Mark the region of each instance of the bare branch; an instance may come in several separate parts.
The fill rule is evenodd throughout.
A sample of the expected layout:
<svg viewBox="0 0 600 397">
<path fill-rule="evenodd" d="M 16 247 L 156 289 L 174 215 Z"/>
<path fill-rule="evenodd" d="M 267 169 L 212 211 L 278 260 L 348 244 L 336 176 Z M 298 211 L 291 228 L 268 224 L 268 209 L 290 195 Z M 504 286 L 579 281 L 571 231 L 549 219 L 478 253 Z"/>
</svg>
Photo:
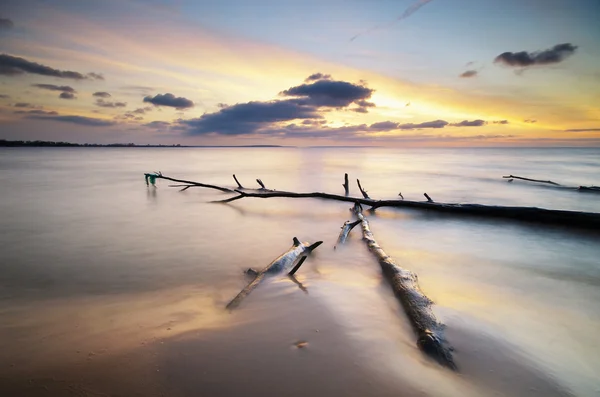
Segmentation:
<svg viewBox="0 0 600 397">
<path fill-rule="evenodd" d="M 550 184 L 556 186 L 561 186 L 561 185 L 552 181 L 546 180 L 548 181 L 532 179 L 528 178 L 510 175 L 508 176 L 504 176 L 501 178 L 510 179 L 518 179 L 526 181 L 541 183 Z M 508 181 L 511 182 L 511 180 Z"/>
<path fill-rule="evenodd" d="M 343 186 L 345 190 L 345 195 L 348 196 L 349 194 L 349 189 L 348 174 L 346 173 L 345 172 L 344 183 L 342 186 Z"/>
<path fill-rule="evenodd" d="M 357 179 L 357 183 L 360 190 L 360 191 L 365 199 L 370 199 L 370 198 L 367 193 L 362 187 L 360 183 L 359 179 Z"/>
<path fill-rule="evenodd" d="M 240 189 L 243 189 L 243 187 L 238 180 L 235 174 L 233 174 L 233 177 L 235 181 Z"/>
</svg>

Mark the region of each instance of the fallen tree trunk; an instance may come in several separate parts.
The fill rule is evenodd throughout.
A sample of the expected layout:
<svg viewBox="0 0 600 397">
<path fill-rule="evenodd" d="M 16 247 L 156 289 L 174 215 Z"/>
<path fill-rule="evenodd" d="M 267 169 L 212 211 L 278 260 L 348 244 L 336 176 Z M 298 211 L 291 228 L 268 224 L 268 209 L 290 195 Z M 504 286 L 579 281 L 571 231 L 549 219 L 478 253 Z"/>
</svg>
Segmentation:
<svg viewBox="0 0 600 397">
<path fill-rule="evenodd" d="M 390 284 L 394 293 L 400 302 L 417 336 L 417 346 L 427 354 L 441 364 L 453 370 L 457 369 L 452 357 L 452 348 L 447 344 L 442 335 L 443 325 L 438 322 L 431 309 L 432 302 L 419 288 L 416 275 L 410 271 L 398 266 L 391 257 L 386 254 L 376 241 L 371 231 L 367 219 L 363 216 L 360 204 L 355 204 L 354 211 L 362 226 L 363 237 L 369 249 L 379 262 L 383 274 Z"/>
<path fill-rule="evenodd" d="M 349 234 L 352 229 L 362 221 L 358 220 L 354 222 L 346 221 L 341 228 L 342 229 L 339 236 L 336 244 L 333 249 L 336 249 L 338 245 L 344 245 L 346 241 Z"/>
<path fill-rule="evenodd" d="M 292 247 L 285 252 L 260 271 L 254 271 L 255 277 L 237 296 L 226 305 L 226 309 L 232 310 L 238 306 L 244 298 L 248 295 L 269 275 L 273 275 L 288 271 L 293 275 L 303 263 L 306 256 L 310 254 L 315 248 L 322 244 L 322 240 L 311 245 L 305 242 L 301 242 L 294 236 Z"/>
<path fill-rule="evenodd" d="M 560 210 L 553 210 L 535 207 L 496 206 L 476 204 L 464 204 L 428 202 L 405 200 L 376 200 L 369 198 L 352 197 L 320 192 L 302 193 L 259 189 L 252 192 L 201 183 L 170 178 L 158 173 L 156 179 L 164 179 L 187 184 L 183 186 L 210 188 L 225 192 L 237 193 L 239 195 L 215 202 L 227 203 L 247 197 L 262 198 L 316 198 L 361 204 L 369 206 L 373 209 L 384 207 L 408 208 L 446 213 L 481 217 L 509 219 L 528 222 L 558 225 L 568 227 L 600 230 L 600 213 Z M 585 188 L 595 192 L 598 187 Z"/>
<path fill-rule="evenodd" d="M 507 176 L 503 176 L 502 178 L 506 179 L 510 179 L 509 182 L 513 179 L 517 179 L 527 181 L 541 183 L 550 184 L 556 186 L 561 186 L 561 185 L 552 181 L 546 180 L 548 181 L 533 179 L 522 177 L 510 175 Z"/>
<path fill-rule="evenodd" d="M 350 197 L 320 192 L 306 193 L 299 193 L 279 191 L 275 191 L 260 193 L 252 193 L 235 190 L 238 195 L 231 198 L 218 201 L 224 203 L 228 203 L 245 197 L 262 198 L 317 198 L 357 203 L 370 206 L 374 209 L 384 207 L 410 208 L 422 210 L 428 210 L 445 213 L 497 218 L 510 219 L 529 222 L 559 225 L 560 226 L 600 230 L 600 213 L 560 210 L 553 210 L 535 207 L 494 206 L 475 204 L 460 204 L 429 202 L 422 202 L 406 200 L 378 200 Z"/>
</svg>

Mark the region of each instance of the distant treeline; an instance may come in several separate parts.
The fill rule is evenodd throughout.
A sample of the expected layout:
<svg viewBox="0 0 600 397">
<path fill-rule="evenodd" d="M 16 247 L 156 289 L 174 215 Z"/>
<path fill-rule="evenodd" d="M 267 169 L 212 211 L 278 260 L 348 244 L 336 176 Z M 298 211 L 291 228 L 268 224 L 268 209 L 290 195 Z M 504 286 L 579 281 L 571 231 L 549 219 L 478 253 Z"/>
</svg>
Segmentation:
<svg viewBox="0 0 600 397">
<path fill-rule="evenodd" d="M 44 141 L 37 140 L 35 141 L 18 141 L 0 140 L 0 147 L 140 147 L 167 148 L 176 147 L 189 148 L 200 147 L 211 148 L 209 147 L 218 148 L 230 147 L 263 148 L 285 147 L 284 146 L 274 145 L 244 145 L 238 146 L 216 145 L 205 145 L 189 146 L 177 144 L 169 145 L 155 144 L 137 145 L 133 143 L 94 144 L 81 144 L 66 142 Z"/>
<path fill-rule="evenodd" d="M 137 145 L 133 143 L 124 143 L 102 144 L 80 144 L 67 142 L 43 141 L 38 140 L 34 141 L 18 141 L 0 140 L 0 147 L 182 147 L 178 144 L 170 145 Z"/>
</svg>

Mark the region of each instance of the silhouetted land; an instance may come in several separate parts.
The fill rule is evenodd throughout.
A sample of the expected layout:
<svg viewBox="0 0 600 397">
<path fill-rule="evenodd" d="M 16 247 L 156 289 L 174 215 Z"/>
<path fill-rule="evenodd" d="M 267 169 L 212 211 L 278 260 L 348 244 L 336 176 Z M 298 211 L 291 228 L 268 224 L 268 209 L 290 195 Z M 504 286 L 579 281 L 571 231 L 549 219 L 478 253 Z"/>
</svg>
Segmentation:
<svg viewBox="0 0 600 397">
<path fill-rule="evenodd" d="M 93 144 L 86 143 L 84 144 L 72 143 L 68 142 L 42 141 L 37 140 L 35 141 L 18 141 L 0 140 L 0 147 L 154 147 L 152 148 L 161 147 L 185 147 L 189 148 L 194 147 L 266 147 L 264 148 L 273 147 L 285 147 L 278 145 L 243 145 L 239 146 L 219 145 L 182 145 L 178 144 L 168 145 L 153 145 L 149 144 L 143 145 L 139 145 L 132 143 Z"/>
</svg>

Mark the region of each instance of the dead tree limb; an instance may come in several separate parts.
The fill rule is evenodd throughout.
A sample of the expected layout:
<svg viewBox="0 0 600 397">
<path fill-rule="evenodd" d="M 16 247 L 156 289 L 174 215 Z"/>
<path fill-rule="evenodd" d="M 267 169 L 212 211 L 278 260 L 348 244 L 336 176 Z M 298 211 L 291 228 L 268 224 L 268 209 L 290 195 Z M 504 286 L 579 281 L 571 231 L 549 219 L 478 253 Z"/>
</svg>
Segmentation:
<svg viewBox="0 0 600 397">
<path fill-rule="evenodd" d="M 257 193 L 246 192 L 239 190 L 234 190 L 239 195 L 215 202 L 227 203 L 247 197 L 262 198 L 316 198 L 356 203 L 369 206 L 373 209 L 383 207 L 408 208 L 423 210 L 428 210 L 443 213 L 466 215 L 481 217 L 509 219 L 528 222 L 559 225 L 566 227 L 582 228 L 600 231 L 600 213 L 559 210 L 553 210 L 535 207 L 520 207 L 494 206 L 475 204 L 458 204 L 401 200 L 377 200 L 352 197 L 319 192 L 307 193 L 299 193 L 279 191 L 272 191 Z"/>
<path fill-rule="evenodd" d="M 550 184 L 556 186 L 561 186 L 561 185 L 552 181 L 546 180 L 548 181 L 532 179 L 528 178 L 510 175 L 506 176 L 504 176 L 501 178 L 508 179 L 518 179 L 526 181 L 541 183 Z"/>
<path fill-rule="evenodd" d="M 370 251 L 376 258 L 381 266 L 382 272 L 390 284 L 395 295 L 400 302 L 417 336 L 417 346 L 427 354 L 441 364 L 453 370 L 457 369 L 452 357 L 452 350 L 443 337 L 443 325 L 436 318 L 431 309 L 432 301 L 419 289 L 417 277 L 414 273 L 399 266 L 384 252 L 375 239 L 367 220 L 362 214 L 361 204 L 355 204 L 354 211 L 362 225 L 363 237 Z"/>
<path fill-rule="evenodd" d="M 296 272 L 304 261 L 306 256 L 310 254 L 315 248 L 322 244 L 322 240 L 312 244 L 301 242 L 294 236 L 292 246 L 285 253 L 281 255 L 260 271 L 258 271 L 255 278 L 232 300 L 226 305 L 226 309 L 232 310 L 238 306 L 245 297 L 249 294 L 269 275 L 273 275 L 292 270 Z"/>
<path fill-rule="evenodd" d="M 262 189 L 266 190 L 266 188 L 264 184 L 261 179 L 256 179 L 257 183 L 261 186 Z"/>
<path fill-rule="evenodd" d="M 362 187 L 360 183 L 359 179 L 357 179 L 357 183 L 360 191 L 364 198 L 366 199 L 370 199 L 370 198 L 367 193 Z"/>
<path fill-rule="evenodd" d="M 190 187 L 200 187 L 209 188 L 217 190 L 224 192 L 234 192 L 234 190 L 229 188 L 213 185 L 200 183 L 198 182 L 184 180 L 167 177 L 157 173 L 158 174 L 143 174 L 147 177 L 149 175 L 153 175 L 157 179 L 163 179 L 181 183 L 187 185 Z"/>
<path fill-rule="evenodd" d="M 578 191 L 585 192 L 600 193 L 600 187 L 598 186 L 579 186 Z"/>
<path fill-rule="evenodd" d="M 235 174 L 233 174 L 233 178 L 237 184 L 238 186 L 238 188 L 243 189 L 243 187 L 239 181 L 238 180 Z"/>
<path fill-rule="evenodd" d="M 349 194 L 349 189 L 348 174 L 346 173 L 345 172 L 344 183 L 342 186 L 343 186 L 345 190 L 345 195 L 348 196 Z"/>
<path fill-rule="evenodd" d="M 350 232 L 354 227 L 360 223 L 360 220 L 358 220 L 353 222 L 347 221 L 345 222 L 341 228 L 341 232 L 340 233 L 336 244 L 333 249 L 336 249 L 338 245 L 344 245 Z"/>
<path fill-rule="evenodd" d="M 432 203 L 434 202 L 431 198 L 427 193 L 424 193 L 424 195 L 428 201 L 428 202 Z"/>
</svg>

